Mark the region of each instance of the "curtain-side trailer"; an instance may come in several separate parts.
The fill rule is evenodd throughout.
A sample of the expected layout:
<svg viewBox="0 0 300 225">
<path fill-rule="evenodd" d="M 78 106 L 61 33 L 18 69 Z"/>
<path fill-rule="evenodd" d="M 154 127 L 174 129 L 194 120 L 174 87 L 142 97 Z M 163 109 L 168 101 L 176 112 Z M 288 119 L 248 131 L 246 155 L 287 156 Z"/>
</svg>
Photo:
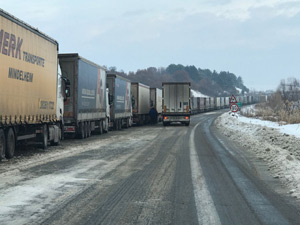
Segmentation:
<svg viewBox="0 0 300 225">
<path fill-rule="evenodd" d="M 100 133 L 108 131 L 109 121 L 109 116 L 108 93 L 106 87 L 106 70 L 102 67 L 82 57 L 75 53 L 68 54 L 59 54 L 59 60 L 63 76 L 67 78 L 70 83 L 68 89 L 69 93 L 64 103 L 64 116 L 65 130 L 64 128 L 65 135 L 76 136 L 80 138 L 86 138 L 90 136 L 93 131 Z"/>
<path fill-rule="evenodd" d="M 0 76 L 1 80 L 0 85 L 0 158 L 13 158 L 16 144 L 19 141 L 36 138 L 36 141 L 42 143 L 42 147 L 46 148 L 49 141 L 57 144 L 60 140 L 62 132 L 63 122 L 62 118 L 63 110 L 63 98 L 61 90 L 61 77 L 58 76 L 58 42 L 27 24 L 6 12 L 0 9 Z"/>
<path fill-rule="evenodd" d="M 123 127 L 128 128 L 132 123 L 132 115 L 131 92 L 131 82 L 127 79 L 122 77 L 115 74 L 107 74 L 107 83 L 109 91 L 110 107 L 110 128 L 117 130 L 121 129 Z"/>
</svg>

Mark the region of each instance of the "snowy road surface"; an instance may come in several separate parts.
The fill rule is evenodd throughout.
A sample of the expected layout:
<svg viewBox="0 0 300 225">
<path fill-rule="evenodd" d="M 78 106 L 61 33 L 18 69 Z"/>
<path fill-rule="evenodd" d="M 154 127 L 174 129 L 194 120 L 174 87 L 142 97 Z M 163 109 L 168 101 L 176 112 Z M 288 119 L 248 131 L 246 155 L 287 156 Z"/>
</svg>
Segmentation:
<svg viewBox="0 0 300 225">
<path fill-rule="evenodd" d="M 83 140 L 65 140 L 61 146 L 49 148 L 46 152 L 39 150 L 29 150 L 16 152 L 21 156 L 9 161 L 0 163 L 0 224 L 129 224 L 251 224 L 300 224 L 300 215 L 296 200 L 275 189 L 277 183 L 263 171 L 263 167 L 257 167 L 256 159 L 250 156 L 211 124 L 220 113 L 207 113 L 193 117 L 189 127 L 178 125 L 164 127 L 160 125 L 130 128 Z"/>
</svg>

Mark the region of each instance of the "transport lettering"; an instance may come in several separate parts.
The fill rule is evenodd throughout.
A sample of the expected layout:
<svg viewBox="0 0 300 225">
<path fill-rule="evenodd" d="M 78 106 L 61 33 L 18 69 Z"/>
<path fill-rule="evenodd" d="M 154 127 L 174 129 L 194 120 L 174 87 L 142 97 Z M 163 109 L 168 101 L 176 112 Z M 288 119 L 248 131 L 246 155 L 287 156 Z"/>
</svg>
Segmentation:
<svg viewBox="0 0 300 225">
<path fill-rule="evenodd" d="M 44 58 L 42 58 L 38 56 L 31 54 L 27 52 L 23 51 L 23 60 L 30 63 L 35 64 L 39 66 L 45 67 L 44 66 L 44 60 L 45 62 Z"/>
<path fill-rule="evenodd" d="M 0 32 L 0 53 L 4 54 L 2 55 L 12 56 L 12 57 L 21 59 L 21 48 L 23 43 L 23 39 L 19 38 L 21 37 L 16 38 L 16 36 L 7 32 L 6 32 L 2 29 Z"/>
<path fill-rule="evenodd" d="M 12 68 L 9 68 L 8 78 L 15 79 L 27 82 L 33 82 L 33 73 L 28 72 L 24 72 L 24 71 Z"/>
<path fill-rule="evenodd" d="M 19 37 L 16 37 L 16 35 L 6 32 L 2 29 L 1 28 L 0 35 L 0 54 L 2 53 L 3 55 L 10 56 L 14 58 L 17 58 L 21 60 L 23 58 L 23 61 L 33 64 L 43 67 L 44 67 L 45 63 L 45 59 L 41 57 L 32 54 L 25 51 L 23 51 L 23 56 L 22 58 L 21 55 L 21 50 L 23 42 L 23 39 Z"/>
</svg>

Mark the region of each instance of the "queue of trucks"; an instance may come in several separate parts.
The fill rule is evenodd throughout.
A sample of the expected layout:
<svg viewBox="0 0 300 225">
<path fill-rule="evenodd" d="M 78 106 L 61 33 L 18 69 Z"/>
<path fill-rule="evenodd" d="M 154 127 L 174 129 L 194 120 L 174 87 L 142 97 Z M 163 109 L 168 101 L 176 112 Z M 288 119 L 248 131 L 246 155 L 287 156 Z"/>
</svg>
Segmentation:
<svg viewBox="0 0 300 225">
<path fill-rule="evenodd" d="M 13 157 L 17 143 L 28 140 L 34 140 L 43 148 L 47 148 L 48 144 L 57 145 L 65 137 L 86 139 L 94 133 L 101 134 L 110 130 L 118 130 L 129 127 L 135 124 L 140 125 L 152 122 L 162 121 L 164 127 L 175 121 L 189 126 L 191 114 L 222 108 L 229 105 L 229 97 L 191 97 L 191 84 L 187 82 L 170 82 L 162 83 L 162 89 L 150 87 L 144 84 L 133 82 L 119 75 L 107 72 L 105 68 L 82 57 L 78 53 L 59 54 L 59 47 L 58 42 L 29 25 L 0 9 L 0 75 L 1 79 L 0 86 L 0 159 Z M 252 102 L 249 97 L 248 103 Z"/>
</svg>

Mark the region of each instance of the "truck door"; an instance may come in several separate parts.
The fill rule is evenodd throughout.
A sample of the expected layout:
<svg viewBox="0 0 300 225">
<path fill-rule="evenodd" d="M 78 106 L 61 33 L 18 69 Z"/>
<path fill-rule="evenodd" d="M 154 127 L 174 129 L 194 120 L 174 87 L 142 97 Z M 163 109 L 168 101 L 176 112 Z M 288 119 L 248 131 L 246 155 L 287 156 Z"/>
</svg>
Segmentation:
<svg viewBox="0 0 300 225">
<path fill-rule="evenodd" d="M 176 89 L 178 90 L 176 91 L 177 97 L 176 95 L 177 103 L 177 112 L 185 112 L 189 111 L 189 97 L 190 99 L 189 90 L 189 85 L 187 84 L 181 85 L 183 84 L 178 84 Z"/>
<path fill-rule="evenodd" d="M 172 112 L 176 112 L 177 110 L 176 111 L 177 106 L 176 101 L 176 95 L 177 91 L 176 89 L 176 85 L 169 85 L 167 86 L 169 90 L 168 96 L 169 102 L 169 104 L 170 110 L 168 111 Z"/>
<path fill-rule="evenodd" d="M 177 90 L 176 93 L 177 97 L 176 95 L 177 102 L 176 103 L 177 107 L 176 110 L 177 108 L 176 112 L 183 112 L 183 106 L 184 96 L 184 92 L 183 85 L 175 85 Z"/>
</svg>

